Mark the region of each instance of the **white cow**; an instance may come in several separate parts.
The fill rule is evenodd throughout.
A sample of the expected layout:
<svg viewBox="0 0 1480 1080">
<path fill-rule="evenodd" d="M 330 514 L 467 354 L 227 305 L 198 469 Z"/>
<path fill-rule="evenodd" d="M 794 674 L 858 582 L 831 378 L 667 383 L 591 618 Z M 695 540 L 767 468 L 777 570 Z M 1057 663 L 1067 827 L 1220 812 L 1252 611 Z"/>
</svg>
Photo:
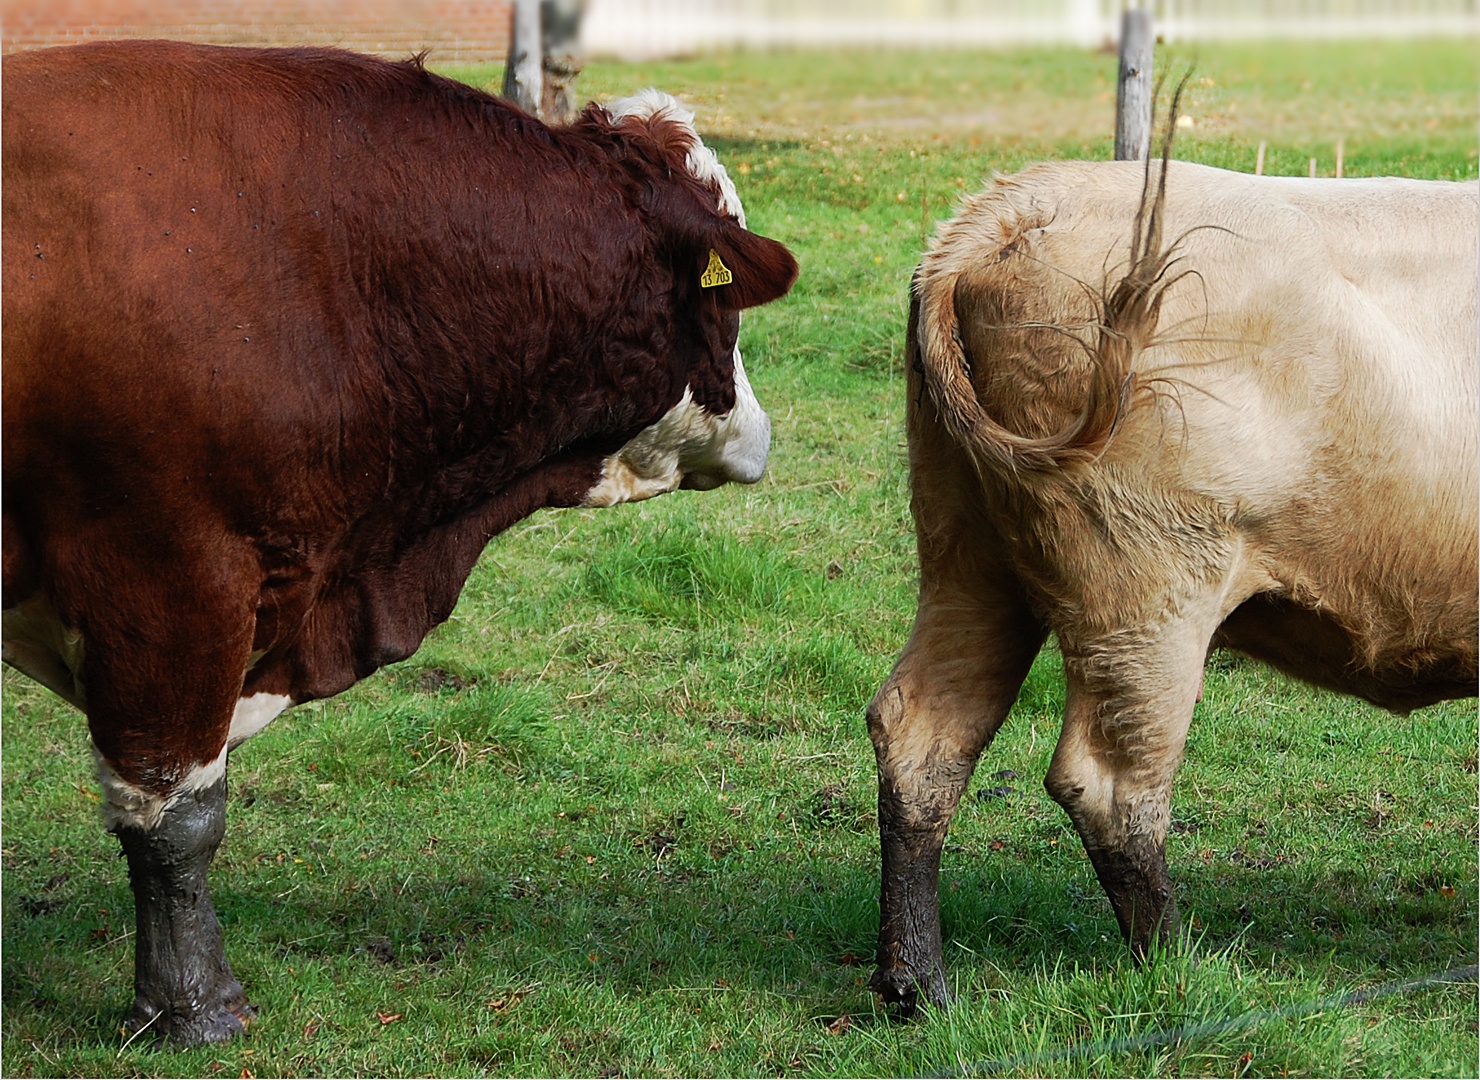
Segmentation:
<svg viewBox="0 0 1480 1080">
<path fill-rule="evenodd" d="M 1174 161 L 1158 199 L 1159 164 L 1048 163 L 993 182 L 942 229 L 916 276 L 909 332 L 909 446 L 921 576 L 918 612 L 907 647 L 868 710 L 879 770 L 883 880 L 876 988 L 892 1001 L 946 1000 L 936 893 L 942 839 L 978 757 L 1002 722 L 1048 632 L 1060 641 L 1067 681 L 1064 725 L 1045 785 L 1074 821 L 1130 945 L 1139 952 L 1177 925 L 1165 855 L 1169 795 L 1210 647 L 1232 647 L 1300 678 L 1400 711 L 1477 692 L 1477 184 L 1389 179 L 1314 180 L 1247 176 Z"/>
</svg>

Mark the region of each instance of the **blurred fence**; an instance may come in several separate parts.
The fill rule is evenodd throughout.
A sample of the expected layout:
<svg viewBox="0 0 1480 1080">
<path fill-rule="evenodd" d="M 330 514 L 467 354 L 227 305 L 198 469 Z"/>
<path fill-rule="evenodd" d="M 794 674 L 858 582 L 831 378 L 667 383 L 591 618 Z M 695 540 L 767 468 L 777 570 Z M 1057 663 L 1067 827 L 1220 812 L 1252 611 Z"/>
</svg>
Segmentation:
<svg viewBox="0 0 1480 1080">
<path fill-rule="evenodd" d="M 1115 40 L 1125 0 L 588 0 L 583 36 L 587 53 L 598 56 L 653 57 L 744 47 L 836 46 L 975 47 L 1049 43 L 1096 47 Z M 0 43 L 5 51 L 104 38 L 157 36 L 226 44 L 331 44 L 398 57 L 429 48 L 434 62 L 503 61 L 509 43 L 511 0 L 0 0 Z M 1392 37 L 1480 35 L 1479 0 L 1147 0 L 1159 36 L 1168 41 L 1268 37 Z"/>
<path fill-rule="evenodd" d="M 585 36 L 589 52 L 629 57 L 670 56 L 715 49 L 838 45 L 972 47 L 1036 43 L 1096 46 L 1115 41 L 1125 0 L 590 0 Z M 1284 38 L 1480 36 L 1480 8 L 1475 0 L 1150 0 L 1135 5 L 1152 9 L 1157 33 L 1165 41 L 1280 37 Z"/>
</svg>

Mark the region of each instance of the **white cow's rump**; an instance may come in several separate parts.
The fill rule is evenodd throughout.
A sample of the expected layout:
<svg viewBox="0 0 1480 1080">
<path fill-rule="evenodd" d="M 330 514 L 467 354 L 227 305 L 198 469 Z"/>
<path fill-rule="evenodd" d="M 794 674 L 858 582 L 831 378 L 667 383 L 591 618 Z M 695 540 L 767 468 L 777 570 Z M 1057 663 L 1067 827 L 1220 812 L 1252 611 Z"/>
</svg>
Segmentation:
<svg viewBox="0 0 1480 1080">
<path fill-rule="evenodd" d="M 1051 631 L 1064 654 L 1066 717 L 1045 785 L 1073 819 L 1128 940 L 1141 953 L 1178 925 L 1164 853 L 1171 790 L 1210 646 L 1232 646 L 1297 676 L 1402 711 L 1477 691 L 1477 412 L 1480 408 L 1478 194 L 1475 183 L 1260 178 L 1172 162 L 1162 202 L 1144 192 L 1141 163 L 1052 163 L 994 181 L 943 228 L 917 274 L 907 350 L 911 485 L 920 563 L 920 598 L 910 642 L 868 710 L 879 766 L 883 883 L 877 988 L 893 1001 L 946 998 L 934 886 L 944 834 L 978 757 L 1007 715 L 1036 652 Z"/>
</svg>

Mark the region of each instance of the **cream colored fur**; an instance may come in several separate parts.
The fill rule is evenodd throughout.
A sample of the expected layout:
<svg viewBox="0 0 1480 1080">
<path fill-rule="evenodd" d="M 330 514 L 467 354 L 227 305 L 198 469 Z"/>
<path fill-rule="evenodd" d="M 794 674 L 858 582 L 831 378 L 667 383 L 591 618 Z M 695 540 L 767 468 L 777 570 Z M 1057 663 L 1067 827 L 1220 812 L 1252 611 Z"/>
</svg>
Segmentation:
<svg viewBox="0 0 1480 1080">
<path fill-rule="evenodd" d="M 1399 709 L 1475 691 L 1477 624 L 1477 420 L 1480 372 L 1476 185 L 1387 179 L 1317 180 L 1256 177 L 1174 162 L 1168 168 L 1162 231 L 1145 261 L 1132 259 L 1132 234 L 1156 207 L 1143 201 L 1145 166 L 1131 163 L 1047 163 L 994 181 L 943 228 L 917 274 L 908 353 L 912 500 L 920 557 L 920 601 L 910 642 L 868 712 L 879 766 L 885 885 L 876 989 L 907 1001 L 915 984 L 940 999 L 938 915 L 909 891 L 930 877 L 895 850 L 933 858 L 978 756 L 1004 718 L 1047 631 L 1059 638 L 1068 682 L 1064 728 L 1045 784 L 1074 820 L 1133 946 L 1176 924 L 1164 856 L 1169 794 L 1210 646 L 1227 640 L 1298 675 Z"/>
<path fill-rule="evenodd" d="M 1139 164 L 1046 164 L 994 183 L 945 227 L 922 267 L 920 348 L 927 369 L 947 361 L 937 343 L 957 333 L 972 366 L 973 405 L 1009 437 L 993 448 L 992 432 L 949 420 L 959 402 L 937 394 L 938 409 L 1017 508 L 1029 508 L 1027 530 L 1046 558 L 1040 596 L 1071 623 L 1107 631 L 1161 617 L 1187 598 L 1217 591 L 1224 614 L 1256 592 L 1273 591 L 1330 613 L 1358 638 L 1369 664 L 1392 664 L 1441 640 L 1474 643 L 1476 622 L 1477 186 L 1388 179 L 1328 181 L 1245 176 L 1174 161 L 1167 181 L 1166 234 L 1186 275 L 1171 288 L 1134 364 L 1134 389 L 1112 435 L 1089 455 L 1015 454 L 1015 440 L 1049 440 L 1079 418 L 1096 356 L 1067 335 L 1095 342 L 1095 300 L 1126 267 L 1130 224 L 1140 203 L 1143 173 Z"/>
</svg>

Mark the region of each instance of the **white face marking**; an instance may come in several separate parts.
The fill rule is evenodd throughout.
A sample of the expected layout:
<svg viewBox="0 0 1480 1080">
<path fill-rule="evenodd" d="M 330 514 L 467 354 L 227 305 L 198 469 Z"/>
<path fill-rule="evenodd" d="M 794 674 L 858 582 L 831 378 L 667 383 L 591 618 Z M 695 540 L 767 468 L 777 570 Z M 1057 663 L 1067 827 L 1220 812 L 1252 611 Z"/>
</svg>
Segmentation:
<svg viewBox="0 0 1480 1080">
<path fill-rule="evenodd" d="M 688 488 L 707 490 L 728 482 L 755 483 L 762 477 L 768 456 L 770 439 L 770 419 L 756 400 L 744 372 L 738 345 L 735 351 L 736 404 L 728 413 L 716 417 L 694 403 L 691 390 L 656 423 L 645 429 L 604 462 L 601 478 L 586 495 L 583 506 L 600 507 L 644 499 L 676 490 L 686 479 Z"/>
<path fill-rule="evenodd" d="M 264 693 L 257 694 L 239 699 L 234 710 L 227 741 L 227 748 L 234 748 L 260 731 L 292 703 L 290 696 Z"/>
<path fill-rule="evenodd" d="M 6 609 L 0 615 L 0 659 L 79 708 L 85 708 L 86 692 L 80 676 L 86 646 L 80 632 L 64 626 L 48 598 L 38 593 L 15 607 Z"/>
<path fill-rule="evenodd" d="M 604 108 L 614 122 L 629 117 L 641 120 L 660 119 L 672 121 L 687 128 L 692 137 L 686 163 L 692 175 L 716 189 L 719 200 L 719 210 L 735 219 L 741 226 L 745 227 L 745 214 L 737 192 L 724 167 L 712 150 L 702 143 L 693 124 L 695 114 L 670 95 L 655 88 L 647 88 L 631 96 L 611 102 Z"/>
</svg>

